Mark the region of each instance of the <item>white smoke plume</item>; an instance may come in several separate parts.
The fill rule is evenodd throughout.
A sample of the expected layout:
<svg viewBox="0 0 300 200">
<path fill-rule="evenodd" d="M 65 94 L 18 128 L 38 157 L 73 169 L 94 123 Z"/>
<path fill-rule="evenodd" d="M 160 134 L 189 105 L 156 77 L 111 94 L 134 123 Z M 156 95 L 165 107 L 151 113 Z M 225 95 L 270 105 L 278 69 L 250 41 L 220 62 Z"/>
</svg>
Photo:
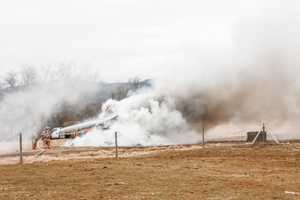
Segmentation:
<svg viewBox="0 0 300 200">
<path fill-rule="evenodd" d="M 113 131 L 120 131 L 124 145 L 147 144 L 191 143 L 199 141 L 200 135 L 194 134 L 204 127 L 208 130 L 208 137 L 217 136 L 225 138 L 232 136 L 235 132 L 260 129 L 264 122 L 272 133 L 283 139 L 300 137 L 298 122 L 300 115 L 300 80 L 298 75 L 300 71 L 299 65 L 300 61 L 296 52 L 300 51 L 300 43 L 295 34 L 299 32 L 298 26 L 293 26 L 286 21 L 262 21 L 260 23 L 246 22 L 236 28 L 233 50 L 226 55 L 228 59 L 212 60 L 204 66 L 192 70 L 188 67 L 186 72 L 182 72 L 180 77 L 176 73 L 159 87 L 159 89 L 155 88 L 151 95 L 146 95 L 142 102 L 135 102 L 136 95 L 115 104 L 125 109 L 119 113 L 121 120 L 109 132 L 96 131 L 89 135 L 75 140 L 73 145 L 104 145 L 108 141 L 113 141 Z M 156 112 L 150 113 L 153 108 Z M 135 108 L 128 105 L 135 105 Z M 155 113 L 162 113 L 160 116 Z M 300 24 L 297 20 L 296 24 Z"/>
<path fill-rule="evenodd" d="M 110 146 L 114 145 L 114 133 L 118 131 L 120 146 L 148 146 L 161 145 L 180 144 L 197 143 L 199 141 L 199 136 L 196 131 L 192 129 L 182 115 L 176 108 L 173 99 L 165 97 L 160 101 L 161 96 L 154 91 L 150 90 L 151 91 L 144 91 L 133 95 L 121 101 L 109 100 L 103 105 L 101 114 L 97 117 L 100 119 L 105 119 L 109 115 L 114 114 L 118 115 L 118 120 L 112 123 L 109 130 L 96 129 L 82 137 L 74 139 L 71 143 L 67 143 L 66 145 L 79 146 Z"/>
<path fill-rule="evenodd" d="M 67 78 L 63 80 L 52 80 L 48 82 L 38 82 L 30 86 L 25 87 L 21 87 L 12 92 L 6 92 L 0 102 L 0 125 L 1 129 L 0 136 L 0 154 L 14 151 L 18 149 L 18 134 L 22 132 L 26 148 L 30 148 L 32 140 L 47 124 L 47 121 L 56 113 L 60 111 L 62 103 L 75 106 L 79 109 L 85 106 L 85 104 L 82 100 L 82 96 L 90 97 L 89 96 L 95 93 L 96 89 L 95 84 L 85 80 L 79 79 L 69 79 Z"/>
<path fill-rule="evenodd" d="M 263 122 L 280 134 L 282 138 L 299 138 L 300 94 L 299 64 L 300 40 L 300 27 L 299 2 L 294 0 L 238 1 L 224 1 L 217 0 L 207 3 L 203 1 L 164 1 L 156 4 L 133 1 L 129 3 L 113 1 L 106 6 L 99 3 L 104 12 L 99 12 L 98 8 L 87 4 L 84 6 L 96 8 L 85 12 L 93 12 L 93 15 L 87 15 L 86 22 L 93 21 L 79 30 L 63 31 L 62 35 L 56 33 L 64 26 L 56 26 L 57 29 L 38 27 L 38 35 L 27 32 L 14 49 L 28 49 L 17 47 L 29 37 L 35 37 L 25 45 L 34 47 L 41 57 L 57 51 L 62 57 L 66 52 L 72 52 L 75 58 L 84 55 L 84 59 L 96 61 L 97 69 L 107 75 L 118 79 L 140 75 L 158 77 L 159 87 L 150 92 L 134 95 L 119 102 L 109 101 L 106 105 L 112 105 L 120 115 L 119 119 L 106 134 L 98 131 L 74 141 L 74 145 L 103 145 L 111 140 L 111 131 L 120 131 L 122 145 L 146 145 L 157 144 L 190 143 L 200 141 L 196 134 L 203 125 L 212 133 L 220 134 L 225 137 L 233 131 L 243 129 L 258 128 Z M 54 113 L 59 102 L 68 101 L 79 106 L 77 99 L 90 89 L 85 79 L 73 88 L 77 80 L 70 83 L 61 85 L 55 81 L 50 85 L 42 85 L 5 96 L 0 105 L 0 125 L 2 129 L 0 134 L 1 152 L 11 148 L 10 142 L 18 132 L 24 132 L 26 138 L 30 138 L 37 130 L 40 125 L 41 118 L 46 118 Z M 57 38 L 68 41 L 66 47 L 61 40 L 49 40 L 48 44 L 43 43 L 47 31 L 54 31 Z M 80 12 L 73 10 L 71 19 L 82 22 L 75 17 Z M 37 37 L 42 46 L 31 44 Z M 82 67 L 78 69 L 79 74 L 87 69 Z M 11 47 L 0 52 L 12 52 Z M 16 60 L 7 55 L 6 60 Z M 64 17 L 67 9 L 62 9 Z M 20 52 L 25 54 L 32 51 Z M 10 35 L 9 31 L 5 34 Z"/>
</svg>

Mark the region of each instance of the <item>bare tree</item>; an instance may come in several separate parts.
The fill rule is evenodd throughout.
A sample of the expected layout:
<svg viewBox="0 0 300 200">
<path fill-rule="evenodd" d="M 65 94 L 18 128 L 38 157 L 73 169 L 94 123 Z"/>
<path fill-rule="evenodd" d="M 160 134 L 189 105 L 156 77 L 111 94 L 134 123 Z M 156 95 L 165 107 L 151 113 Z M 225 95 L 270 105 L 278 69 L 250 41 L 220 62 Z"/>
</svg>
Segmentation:
<svg viewBox="0 0 300 200">
<path fill-rule="evenodd" d="M 3 78 L 1 76 L 0 83 L 0 90 L 5 88 L 6 83 L 5 82 Z"/>
<path fill-rule="evenodd" d="M 17 86 L 17 73 L 13 71 L 10 71 L 6 76 L 4 79 L 5 82 L 9 87 L 13 88 Z"/>
<path fill-rule="evenodd" d="M 3 89 L 5 88 L 5 84 L 3 80 L 2 79 L 1 77 L 0 82 L 0 102 L 2 100 L 4 96 Z"/>
<path fill-rule="evenodd" d="M 41 79 L 46 82 L 52 81 L 56 81 L 69 80 L 75 77 L 74 72 L 76 68 L 75 67 L 72 63 L 68 63 L 62 62 L 61 63 L 48 65 L 42 68 L 41 69 Z"/>
<path fill-rule="evenodd" d="M 129 89 L 123 86 L 118 86 L 120 87 L 116 88 L 116 91 L 112 92 L 112 99 L 121 100 L 127 97 L 129 90 Z"/>
<path fill-rule="evenodd" d="M 23 85 L 27 86 L 33 84 L 36 80 L 37 75 L 35 69 L 32 67 L 27 67 L 23 70 L 22 70 L 21 74 L 22 80 Z"/>
<path fill-rule="evenodd" d="M 136 90 L 142 87 L 142 82 L 140 78 L 136 77 L 135 77 L 131 79 L 130 78 L 129 82 L 131 86 L 132 86 L 134 90 Z"/>
</svg>

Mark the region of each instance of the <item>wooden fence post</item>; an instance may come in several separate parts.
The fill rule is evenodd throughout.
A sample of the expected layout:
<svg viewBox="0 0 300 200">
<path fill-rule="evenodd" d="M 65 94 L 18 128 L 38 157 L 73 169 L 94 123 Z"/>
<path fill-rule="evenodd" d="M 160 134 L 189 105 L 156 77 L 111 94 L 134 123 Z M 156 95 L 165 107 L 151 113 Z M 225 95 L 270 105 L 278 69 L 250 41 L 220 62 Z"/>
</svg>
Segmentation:
<svg viewBox="0 0 300 200">
<path fill-rule="evenodd" d="M 21 166 L 23 163 L 23 156 L 22 141 L 22 133 L 20 133 L 19 136 L 19 150 L 20 162 Z"/>
<path fill-rule="evenodd" d="M 118 132 L 115 132 L 115 158 L 118 159 Z"/>
<path fill-rule="evenodd" d="M 205 129 L 203 125 L 202 134 L 202 145 L 204 148 L 205 144 Z"/>
</svg>

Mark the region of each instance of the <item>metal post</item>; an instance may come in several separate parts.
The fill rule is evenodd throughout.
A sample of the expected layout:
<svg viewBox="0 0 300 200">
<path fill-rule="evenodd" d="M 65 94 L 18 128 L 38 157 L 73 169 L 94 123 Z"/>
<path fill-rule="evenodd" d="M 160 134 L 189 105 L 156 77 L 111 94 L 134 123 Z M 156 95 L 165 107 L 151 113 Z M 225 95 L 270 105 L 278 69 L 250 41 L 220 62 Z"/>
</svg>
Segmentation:
<svg viewBox="0 0 300 200">
<path fill-rule="evenodd" d="M 20 153 L 19 151 L 20 159 L 20 164 L 23 164 L 23 157 L 22 142 L 22 133 L 20 133 L 19 136 L 19 149 Z"/>
<path fill-rule="evenodd" d="M 265 134 L 266 131 L 266 128 L 264 122 L 263 124 L 262 130 Z"/>
<path fill-rule="evenodd" d="M 115 156 L 117 160 L 118 158 L 118 139 L 117 136 L 118 138 L 118 134 L 116 131 L 115 134 Z"/>
<path fill-rule="evenodd" d="M 202 135 L 202 145 L 204 148 L 205 142 L 205 129 L 203 124 Z"/>
</svg>

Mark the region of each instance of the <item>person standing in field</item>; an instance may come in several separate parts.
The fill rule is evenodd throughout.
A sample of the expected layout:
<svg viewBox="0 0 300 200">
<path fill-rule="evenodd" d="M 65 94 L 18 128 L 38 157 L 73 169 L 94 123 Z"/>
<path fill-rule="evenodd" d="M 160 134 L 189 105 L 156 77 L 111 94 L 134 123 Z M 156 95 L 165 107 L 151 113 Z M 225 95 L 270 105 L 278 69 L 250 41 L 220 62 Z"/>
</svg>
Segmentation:
<svg viewBox="0 0 300 200">
<path fill-rule="evenodd" d="M 43 142 L 43 146 L 48 149 L 50 149 L 51 141 L 51 134 L 50 127 L 46 127 L 44 131 L 42 132 L 41 137 L 41 138 Z"/>
</svg>

